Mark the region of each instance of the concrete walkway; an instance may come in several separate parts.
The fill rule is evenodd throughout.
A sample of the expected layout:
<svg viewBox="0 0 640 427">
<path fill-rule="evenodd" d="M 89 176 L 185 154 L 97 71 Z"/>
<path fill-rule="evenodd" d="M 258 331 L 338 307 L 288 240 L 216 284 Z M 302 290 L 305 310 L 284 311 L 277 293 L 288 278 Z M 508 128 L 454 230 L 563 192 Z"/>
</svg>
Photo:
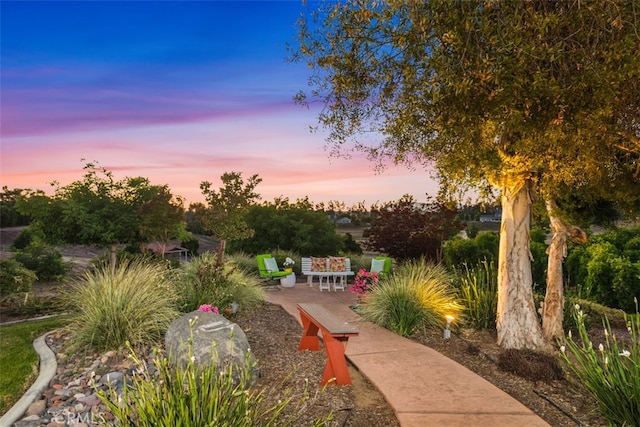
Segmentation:
<svg viewBox="0 0 640 427">
<path fill-rule="evenodd" d="M 297 303 L 313 303 L 322 304 L 336 316 L 355 326 L 360 332 L 358 337 L 350 339 L 346 351 L 347 358 L 383 395 L 394 411 L 402 427 L 444 426 L 457 427 L 491 426 L 500 427 L 540 427 L 549 425 L 518 401 L 478 375 L 434 350 L 393 333 L 364 320 L 349 308 L 356 302 L 356 297 L 348 291 L 319 291 L 317 283 L 312 288 L 299 280 L 294 287 L 267 291 L 268 301 L 281 306 L 300 322 L 300 318 L 296 307 Z"/>
</svg>

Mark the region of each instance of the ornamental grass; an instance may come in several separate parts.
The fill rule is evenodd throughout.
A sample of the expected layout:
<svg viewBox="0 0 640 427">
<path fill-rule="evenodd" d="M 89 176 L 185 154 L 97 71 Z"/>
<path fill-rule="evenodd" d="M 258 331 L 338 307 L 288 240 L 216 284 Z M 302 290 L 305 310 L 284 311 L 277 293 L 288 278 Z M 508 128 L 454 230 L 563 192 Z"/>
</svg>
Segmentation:
<svg viewBox="0 0 640 427">
<path fill-rule="evenodd" d="M 456 270 L 460 301 L 464 306 L 465 321 L 468 325 L 478 329 L 483 329 L 496 330 L 496 317 L 498 296 L 497 285 L 497 268 L 494 263 L 485 260 L 470 268 L 465 264 L 463 269 Z"/>
<path fill-rule="evenodd" d="M 203 304 L 209 304 L 223 309 L 235 301 L 243 310 L 255 308 L 263 303 L 265 299 L 264 289 L 260 285 L 260 280 L 253 274 L 243 267 L 242 256 L 237 264 L 232 257 L 226 260 L 222 267 L 217 266 L 215 253 L 206 253 L 195 258 L 191 262 L 182 264 L 180 268 L 174 271 L 174 280 L 178 297 L 178 306 L 183 313 L 193 311 Z"/>
<path fill-rule="evenodd" d="M 170 324 L 179 314 L 176 308 L 175 293 L 169 272 L 161 263 L 152 263 L 142 260 L 122 262 L 114 268 L 106 266 L 89 271 L 79 278 L 74 280 L 68 290 L 63 292 L 62 299 L 68 310 L 75 315 L 70 327 L 73 332 L 73 343 L 80 346 L 87 346 L 98 350 L 115 349 L 122 347 L 128 342 L 135 346 L 154 342 L 162 337 Z"/>
<path fill-rule="evenodd" d="M 431 264 L 424 260 L 418 260 L 401 264 L 394 270 L 394 274 L 381 278 L 377 285 L 368 293 L 361 307 L 363 315 L 366 319 L 391 330 L 403 336 L 409 336 L 419 328 L 424 327 L 444 328 L 445 316 L 452 316 L 458 320 L 462 314 L 464 307 L 458 302 L 455 289 L 452 285 L 453 277 L 442 265 Z"/>
</svg>

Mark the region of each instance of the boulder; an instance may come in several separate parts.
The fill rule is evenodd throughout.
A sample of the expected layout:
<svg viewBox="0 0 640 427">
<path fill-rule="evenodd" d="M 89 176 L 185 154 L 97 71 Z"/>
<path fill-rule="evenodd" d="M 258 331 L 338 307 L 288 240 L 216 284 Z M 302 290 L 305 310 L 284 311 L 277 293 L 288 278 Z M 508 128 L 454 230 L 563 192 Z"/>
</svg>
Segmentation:
<svg viewBox="0 0 640 427">
<path fill-rule="evenodd" d="M 257 366 L 244 331 L 236 324 L 223 316 L 209 312 L 195 311 L 184 315 L 171 323 L 165 337 L 165 348 L 170 361 L 185 366 L 193 356 L 194 363 L 200 366 L 215 365 L 221 370 L 230 365 L 245 367 L 248 359 L 252 367 L 252 374 L 257 373 Z M 191 338 L 191 348 L 188 346 Z"/>
</svg>

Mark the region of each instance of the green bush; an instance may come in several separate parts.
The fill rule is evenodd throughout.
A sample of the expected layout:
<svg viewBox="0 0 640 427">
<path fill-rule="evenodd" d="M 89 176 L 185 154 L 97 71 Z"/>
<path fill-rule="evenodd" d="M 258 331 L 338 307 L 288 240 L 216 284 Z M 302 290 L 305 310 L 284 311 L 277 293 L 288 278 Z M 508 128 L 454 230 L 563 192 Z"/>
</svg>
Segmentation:
<svg viewBox="0 0 640 427">
<path fill-rule="evenodd" d="M 184 248 L 189 250 L 189 255 L 193 257 L 198 256 L 199 252 L 198 253 L 200 245 L 198 239 L 194 237 L 190 237 L 189 239 L 186 239 L 181 242 L 181 246 Z"/>
<path fill-rule="evenodd" d="M 611 327 L 608 321 L 603 322 L 605 330 L 605 343 L 599 343 L 596 348 L 591 341 L 584 323 L 584 313 L 580 310 L 580 306 L 576 306 L 576 323 L 578 327 L 579 341 L 575 341 L 570 334 L 561 348 L 561 357 L 570 371 L 574 373 L 587 390 L 597 401 L 598 410 L 611 426 L 636 426 L 640 425 L 640 362 L 640 317 L 636 309 L 636 314 L 628 317 L 630 338 L 628 344 L 619 337 L 614 337 L 611 332 Z"/>
<path fill-rule="evenodd" d="M 455 290 L 452 286 L 453 277 L 443 266 L 431 264 L 422 259 L 401 264 L 394 269 L 394 274 L 387 277 L 383 277 L 366 297 L 361 307 L 363 315 L 366 319 L 391 330 L 403 336 L 408 336 L 421 327 L 443 327 L 447 314 L 459 320 L 464 308 L 456 298 Z"/>
<path fill-rule="evenodd" d="M 14 253 L 13 258 L 14 259 L 36 274 L 38 281 L 44 282 L 57 281 L 66 275 L 72 268 L 70 263 L 64 261 L 61 254 L 53 248 L 42 245 L 31 245 Z"/>
<path fill-rule="evenodd" d="M 20 292 L 30 292 L 33 284 L 37 279 L 36 274 L 14 259 L 0 259 L 0 297 L 4 297 L 13 293 Z"/>
<path fill-rule="evenodd" d="M 257 276 L 258 272 L 258 265 L 255 256 L 239 251 L 240 252 L 227 253 L 228 258 L 233 261 L 236 267 L 244 271 L 253 271 Z"/>
<path fill-rule="evenodd" d="M 292 205 L 282 200 L 279 205 L 255 205 L 250 207 L 245 219 L 248 226 L 256 232 L 250 238 L 228 242 L 227 249 L 232 252 L 239 251 L 254 254 L 266 253 L 275 248 L 284 251 L 308 255 L 321 256 L 332 254 L 337 254 L 344 249 L 344 238 L 336 231 L 336 227 L 324 212 L 311 210 L 311 207 Z"/>
<path fill-rule="evenodd" d="M 227 307 L 233 302 L 238 303 L 242 309 L 250 309 L 261 304 L 265 300 L 264 292 L 256 275 L 245 270 L 232 260 L 225 262 L 222 268 L 216 267 L 216 254 L 206 253 L 191 260 L 191 262 L 185 263 L 176 271 L 174 277 L 178 298 L 178 307 L 183 312 L 189 312 L 195 310 L 202 304 L 209 304 L 222 309 Z M 245 256 L 239 256 L 239 263 L 243 264 L 248 262 Z M 253 272 L 258 268 L 254 260 Z"/>
<path fill-rule="evenodd" d="M 41 234 L 30 227 L 25 227 L 20 233 L 14 241 L 11 246 L 11 250 L 20 250 L 24 249 L 33 244 L 36 244 L 41 241 Z"/>
<path fill-rule="evenodd" d="M 207 427 L 211 426 L 230 427 L 294 426 L 299 424 L 304 413 L 304 408 L 310 397 L 306 393 L 299 405 L 298 416 L 286 416 L 282 413 L 286 407 L 292 404 L 291 390 L 278 391 L 282 396 L 275 405 L 269 406 L 264 402 L 265 390 L 251 389 L 251 373 L 254 368 L 247 357 L 246 367 L 227 365 L 221 373 L 215 365 L 198 366 L 192 360 L 185 366 L 172 366 L 168 360 L 157 353 L 154 362 L 155 369 L 151 369 L 133 353 L 133 359 L 138 368 L 139 375 L 134 376 L 128 386 L 123 389 L 121 398 L 116 390 L 98 390 L 97 395 L 108 408 L 121 426 L 149 427 L 164 426 L 189 427 Z M 314 425 L 319 427 L 328 424 L 333 419 L 331 413 L 324 419 L 316 420 Z"/>
<path fill-rule="evenodd" d="M 571 246 L 565 263 L 568 286 L 574 288 L 577 295 L 582 298 L 586 298 L 614 308 L 619 308 L 632 313 L 634 309 L 633 302 L 634 298 L 640 298 L 640 262 L 638 258 L 640 253 L 640 227 L 625 229 L 618 229 L 614 231 L 594 236 L 586 246 Z"/>
<path fill-rule="evenodd" d="M 485 260 L 492 261 L 498 258 L 499 234 L 492 232 L 480 232 L 472 239 L 465 239 L 461 237 L 455 237 L 445 242 L 443 249 L 443 259 L 447 267 L 452 268 L 456 268 L 465 264 L 474 265 Z"/>
<path fill-rule="evenodd" d="M 498 296 L 497 287 L 497 268 L 493 262 L 489 262 L 485 260 L 470 268 L 466 265 L 461 269 L 456 269 L 456 273 L 460 298 L 461 302 L 464 306 L 465 321 L 471 326 L 478 329 L 490 329 L 494 330 L 496 327 L 496 317 Z"/>
<path fill-rule="evenodd" d="M 357 273 L 361 269 L 368 271 L 370 270 L 372 257 L 371 255 L 355 254 L 346 254 L 350 258 L 351 266 L 351 270 Z"/>
<path fill-rule="evenodd" d="M 467 236 L 469 239 L 473 239 L 477 236 L 479 232 L 479 228 L 477 224 L 473 223 L 472 223 L 468 225 L 467 224 L 466 232 Z"/>
<path fill-rule="evenodd" d="M 75 313 L 72 329 L 74 333 L 73 341 L 78 345 L 91 347 L 97 349 L 114 349 L 124 346 L 126 342 L 136 345 L 154 342 L 162 337 L 170 324 L 179 314 L 176 308 L 175 292 L 168 270 L 160 264 L 137 261 L 119 263 L 114 269 L 109 266 L 86 272 L 84 276 L 74 280 L 69 287 L 62 292 L 62 299 L 70 312 Z"/>
<path fill-rule="evenodd" d="M 356 242 L 352 235 L 349 233 L 347 233 L 343 236 L 344 240 L 344 251 L 348 253 L 358 254 L 362 254 L 363 252 L 362 248 L 358 242 Z"/>
</svg>

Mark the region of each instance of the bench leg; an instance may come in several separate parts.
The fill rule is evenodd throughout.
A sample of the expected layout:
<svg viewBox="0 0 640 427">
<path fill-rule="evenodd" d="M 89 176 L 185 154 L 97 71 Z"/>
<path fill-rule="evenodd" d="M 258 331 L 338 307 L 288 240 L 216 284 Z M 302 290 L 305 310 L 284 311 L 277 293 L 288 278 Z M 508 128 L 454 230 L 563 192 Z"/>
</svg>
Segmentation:
<svg viewBox="0 0 640 427">
<path fill-rule="evenodd" d="M 319 340 L 318 335 L 319 328 L 313 323 L 301 311 L 300 315 L 303 326 L 303 334 L 300 341 L 299 345 L 298 350 L 303 350 L 320 351 L 320 344 Z"/>
<path fill-rule="evenodd" d="M 319 278 L 320 282 L 319 289 L 321 293 L 323 289 L 326 289 L 328 291 L 332 290 L 331 289 L 330 277 L 328 276 L 320 276 Z"/>
<path fill-rule="evenodd" d="M 344 353 L 348 341 L 348 337 L 334 337 L 328 334 L 323 333 L 323 338 L 327 355 L 327 363 L 324 370 L 323 376 L 321 381 L 321 385 L 325 385 L 335 378 L 335 385 L 351 385 L 351 382 Z"/>
</svg>

